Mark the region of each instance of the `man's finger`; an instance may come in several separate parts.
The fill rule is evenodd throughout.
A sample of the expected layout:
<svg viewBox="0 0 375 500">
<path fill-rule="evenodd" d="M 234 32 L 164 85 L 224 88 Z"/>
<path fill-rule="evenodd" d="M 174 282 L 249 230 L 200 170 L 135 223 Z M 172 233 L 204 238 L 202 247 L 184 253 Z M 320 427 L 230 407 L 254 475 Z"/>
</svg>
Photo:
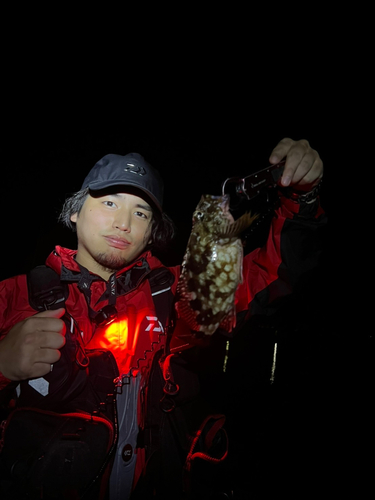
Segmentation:
<svg viewBox="0 0 375 500">
<path fill-rule="evenodd" d="M 54 349 L 52 350 L 60 349 L 64 346 L 66 341 L 64 335 L 59 332 L 48 331 L 44 332 L 40 332 L 39 339 L 39 345 L 40 349 Z"/>
<path fill-rule="evenodd" d="M 291 147 L 295 141 L 289 138 L 283 138 L 277 145 L 273 150 L 269 158 L 270 163 L 273 164 L 279 163 L 288 153 Z"/>
<path fill-rule="evenodd" d="M 60 319 L 64 314 L 66 309 L 61 308 L 56 310 L 47 310 L 30 317 L 25 320 L 25 322 L 29 322 L 28 325 L 32 325 L 32 330 L 37 331 L 56 332 L 65 335 L 66 329 L 65 322 Z"/>
<path fill-rule="evenodd" d="M 45 318 L 43 317 L 50 318 L 61 318 L 65 313 L 65 309 L 63 308 L 58 308 L 60 309 L 52 310 L 46 310 L 41 312 L 34 315 L 33 318 Z"/>
<path fill-rule="evenodd" d="M 37 364 L 41 363 L 46 364 L 50 364 L 48 365 L 55 363 L 60 359 L 61 355 L 60 349 L 42 348 L 38 351 L 38 355 L 33 364 Z"/>
</svg>

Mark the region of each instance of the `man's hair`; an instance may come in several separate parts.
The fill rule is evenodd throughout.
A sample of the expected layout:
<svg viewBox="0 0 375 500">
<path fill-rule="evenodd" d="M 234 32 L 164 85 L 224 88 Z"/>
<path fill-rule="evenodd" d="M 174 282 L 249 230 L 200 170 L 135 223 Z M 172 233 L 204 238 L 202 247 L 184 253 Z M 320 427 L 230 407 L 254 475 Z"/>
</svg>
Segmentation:
<svg viewBox="0 0 375 500">
<path fill-rule="evenodd" d="M 165 212 L 161 213 L 151 205 L 153 215 L 151 225 L 151 242 L 148 246 L 149 250 L 151 248 L 157 252 L 162 252 L 167 251 L 170 244 L 175 234 L 175 225 Z M 89 188 L 85 188 L 75 193 L 66 199 L 64 203 L 58 219 L 61 222 L 67 227 L 76 233 L 76 224 L 71 221 L 71 216 L 76 213 L 79 214 L 85 201 L 89 194 Z"/>
</svg>

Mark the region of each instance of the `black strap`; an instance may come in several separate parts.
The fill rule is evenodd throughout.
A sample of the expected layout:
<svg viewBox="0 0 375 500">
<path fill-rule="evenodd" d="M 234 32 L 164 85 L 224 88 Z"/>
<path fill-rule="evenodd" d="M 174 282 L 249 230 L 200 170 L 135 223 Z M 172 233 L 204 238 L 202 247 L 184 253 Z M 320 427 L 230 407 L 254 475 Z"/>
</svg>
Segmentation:
<svg viewBox="0 0 375 500">
<path fill-rule="evenodd" d="M 173 309 L 174 296 L 172 292 L 171 287 L 175 279 L 172 273 L 167 268 L 164 267 L 152 270 L 148 276 L 149 281 L 156 314 L 159 320 L 164 327 L 167 325 L 168 319 L 170 319 L 169 336 L 171 336 L 172 325 L 174 321 L 174 307 Z"/>
<path fill-rule="evenodd" d="M 68 298 L 69 292 L 67 284 L 61 282 L 57 273 L 51 268 L 45 265 L 41 265 L 31 269 L 27 275 L 28 296 L 31 307 L 38 311 L 43 311 L 49 309 L 57 309 L 61 307 L 64 307 L 65 301 Z"/>
<path fill-rule="evenodd" d="M 68 297 L 69 293 L 67 282 L 62 282 L 59 275 L 51 268 L 45 265 L 34 267 L 27 275 L 27 280 L 30 305 L 37 311 L 41 311 L 49 309 L 56 309 L 64 306 L 65 302 Z M 156 314 L 160 322 L 165 326 L 173 311 L 173 295 L 171 289 L 174 279 L 173 275 L 165 266 L 151 271 L 145 275 L 149 281 L 155 308 Z M 126 289 L 126 293 L 130 291 L 130 283 L 135 289 L 141 280 L 141 274 L 148 270 L 143 265 L 136 267 L 135 272 L 136 276 L 131 275 L 131 278 Z M 124 288 L 125 278 L 120 277 L 121 284 L 121 288 Z M 114 285 L 110 288 L 115 289 Z"/>
</svg>

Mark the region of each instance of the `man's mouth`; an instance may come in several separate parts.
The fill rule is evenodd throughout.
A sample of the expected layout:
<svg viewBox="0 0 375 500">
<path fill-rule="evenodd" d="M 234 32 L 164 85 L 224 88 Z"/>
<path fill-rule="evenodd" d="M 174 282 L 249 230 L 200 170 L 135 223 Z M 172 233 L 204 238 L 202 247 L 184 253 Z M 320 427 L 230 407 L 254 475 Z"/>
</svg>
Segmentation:
<svg viewBox="0 0 375 500">
<path fill-rule="evenodd" d="M 115 236 L 106 236 L 104 237 L 108 244 L 110 246 L 114 248 L 120 249 L 124 249 L 128 247 L 131 244 L 126 239 L 117 237 Z"/>
</svg>

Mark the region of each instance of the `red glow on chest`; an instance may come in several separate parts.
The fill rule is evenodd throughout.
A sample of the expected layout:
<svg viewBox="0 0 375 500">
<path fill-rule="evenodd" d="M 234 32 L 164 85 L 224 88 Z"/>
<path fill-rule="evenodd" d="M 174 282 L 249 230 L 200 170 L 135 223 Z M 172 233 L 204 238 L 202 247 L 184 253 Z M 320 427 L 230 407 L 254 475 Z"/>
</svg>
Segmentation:
<svg viewBox="0 0 375 500">
<path fill-rule="evenodd" d="M 129 355 L 134 355 L 135 349 L 139 335 L 140 323 L 136 323 L 135 327 L 130 332 L 128 318 L 127 318 L 113 322 L 105 328 L 104 332 L 100 341 L 100 347 L 111 350 L 112 352 L 117 350 L 122 351 L 126 351 Z"/>
<path fill-rule="evenodd" d="M 93 337 L 86 346 L 89 349 L 101 349 L 110 350 L 114 356 L 119 367 L 120 373 L 126 373 L 133 367 L 138 365 L 137 360 L 144 358 L 146 350 L 150 350 L 152 342 L 157 342 L 163 329 L 155 315 L 148 309 L 137 310 L 134 306 L 127 309 L 127 315 L 117 319 L 110 324 L 96 330 Z"/>
</svg>

